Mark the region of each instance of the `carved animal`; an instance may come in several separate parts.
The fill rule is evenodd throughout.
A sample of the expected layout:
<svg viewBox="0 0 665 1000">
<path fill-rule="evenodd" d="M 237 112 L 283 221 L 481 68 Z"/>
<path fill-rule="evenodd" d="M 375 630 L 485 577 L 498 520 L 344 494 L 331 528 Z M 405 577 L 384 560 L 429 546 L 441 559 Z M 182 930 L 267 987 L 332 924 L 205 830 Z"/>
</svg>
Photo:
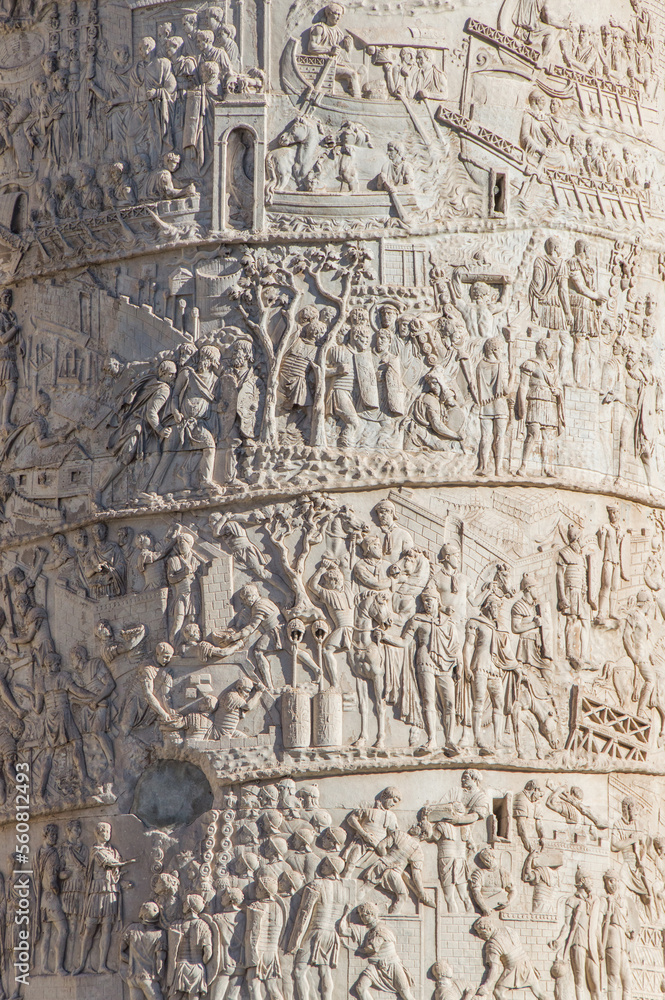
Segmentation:
<svg viewBox="0 0 665 1000">
<path fill-rule="evenodd" d="M 309 178 L 323 152 L 320 146 L 323 129 L 321 123 L 310 117 L 302 115 L 293 120 L 277 137 L 277 147 L 269 152 L 266 158 L 266 202 L 271 205 L 275 192 L 286 191 L 292 179 L 297 190 L 310 190 Z"/>
<path fill-rule="evenodd" d="M 519 757 L 524 758 L 520 729 L 522 722 L 533 735 L 537 759 L 544 759 L 543 742 L 553 750 L 560 749 L 562 744 L 557 715 L 553 700 L 539 683 L 533 679 L 521 676 L 519 695 L 515 700 L 511 714 L 516 748 Z"/>
</svg>

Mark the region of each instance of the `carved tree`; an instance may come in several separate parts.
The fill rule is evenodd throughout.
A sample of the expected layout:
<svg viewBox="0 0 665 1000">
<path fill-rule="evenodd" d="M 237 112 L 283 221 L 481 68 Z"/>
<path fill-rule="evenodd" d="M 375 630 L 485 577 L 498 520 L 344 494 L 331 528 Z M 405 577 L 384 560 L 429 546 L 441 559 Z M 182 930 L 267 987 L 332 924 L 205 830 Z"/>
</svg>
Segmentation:
<svg viewBox="0 0 665 1000">
<path fill-rule="evenodd" d="M 257 512 L 254 519 L 256 524 L 262 526 L 266 534 L 279 553 L 283 575 L 294 595 L 293 609 L 301 613 L 312 606 L 304 580 L 304 573 L 308 557 L 314 546 L 323 540 L 326 529 L 344 508 L 328 494 L 312 493 L 285 504 L 270 505 Z"/>
<path fill-rule="evenodd" d="M 318 352 L 317 359 L 320 369 L 313 410 L 310 443 L 318 447 L 325 447 L 325 368 L 327 352 L 344 323 L 352 290 L 363 277 L 371 281 L 375 276 L 368 266 L 371 255 L 358 244 L 346 244 L 341 246 L 309 247 L 294 253 L 282 247 L 269 250 L 247 249 L 242 258 L 242 273 L 228 294 L 235 301 L 248 329 L 260 347 L 267 367 L 265 404 L 259 439 L 270 447 L 278 447 L 277 406 L 279 375 L 282 362 L 297 337 L 296 316 L 303 296 L 310 290 L 337 308 L 338 314 Z"/>
</svg>

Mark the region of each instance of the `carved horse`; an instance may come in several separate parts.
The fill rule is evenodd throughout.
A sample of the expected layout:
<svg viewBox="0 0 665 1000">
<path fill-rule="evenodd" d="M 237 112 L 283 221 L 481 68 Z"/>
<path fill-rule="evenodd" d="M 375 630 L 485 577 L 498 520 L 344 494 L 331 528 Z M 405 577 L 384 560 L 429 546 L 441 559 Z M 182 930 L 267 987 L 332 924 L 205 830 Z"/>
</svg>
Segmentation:
<svg viewBox="0 0 665 1000">
<path fill-rule="evenodd" d="M 268 204 L 272 203 L 275 192 L 286 190 L 290 180 L 294 181 L 297 190 L 311 190 L 312 177 L 314 169 L 323 153 L 320 145 L 323 128 L 322 124 L 315 119 L 305 115 L 301 115 L 292 121 L 277 137 L 277 147 L 269 152 L 266 158 L 266 199 Z"/>
<path fill-rule="evenodd" d="M 542 745 L 543 740 L 553 750 L 561 749 L 562 742 L 556 708 L 553 700 L 539 681 L 520 672 L 515 678 L 518 689 L 512 702 L 511 715 L 516 750 L 519 758 L 523 758 L 520 725 L 524 723 L 533 736 L 537 758 L 541 760 L 544 756 Z"/>
</svg>

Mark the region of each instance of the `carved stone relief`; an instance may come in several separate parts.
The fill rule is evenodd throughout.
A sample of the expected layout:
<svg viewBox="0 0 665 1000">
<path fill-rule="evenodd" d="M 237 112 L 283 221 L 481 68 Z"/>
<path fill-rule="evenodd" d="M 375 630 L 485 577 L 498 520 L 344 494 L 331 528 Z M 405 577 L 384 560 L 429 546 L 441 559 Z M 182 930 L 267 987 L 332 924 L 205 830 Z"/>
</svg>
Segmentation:
<svg viewBox="0 0 665 1000">
<path fill-rule="evenodd" d="M 0 11 L 0 1000 L 380 1000 L 658 1000 L 665 988 L 665 455 L 663 111 L 665 10 L 659 0 L 603 0 L 578 10 L 564 0 L 316 4 L 255 1 L 216 3 L 3 0 Z"/>
</svg>

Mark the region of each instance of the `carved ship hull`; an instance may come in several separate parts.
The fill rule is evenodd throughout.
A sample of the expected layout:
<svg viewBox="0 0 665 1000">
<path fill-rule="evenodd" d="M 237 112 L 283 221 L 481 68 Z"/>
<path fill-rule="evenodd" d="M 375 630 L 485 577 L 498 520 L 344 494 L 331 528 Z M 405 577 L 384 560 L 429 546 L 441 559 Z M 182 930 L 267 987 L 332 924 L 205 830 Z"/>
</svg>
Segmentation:
<svg viewBox="0 0 665 1000">
<path fill-rule="evenodd" d="M 390 196 L 384 192 L 343 192 L 331 193 L 290 191 L 276 193 L 269 208 L 270 211 L 322 218 L 345 219 L 352 212 L 354 217 L 369 218 L 379 216 L 386 216 L 390 214 L 391 204 Z"/>
<path fill-rule="evenodd" d="M 284 48 L 280 63 L 280 78 L 284 89 L 298 107 L 304 110 L 309 106 L 316 106 L 327 114 L 333 125 L 338 126 L 348 119 L 362 121 L 371 130 L 372 123 L 385 125 L 386 119 L 394 119 L 396 131 L 411 120 L 403 104 L 395 98 L 384 100 L 334 94 L 334 61 L 324 56 L 311 56 L 298 53 L 298 39 L 290 38 Z"/>
</svg>

